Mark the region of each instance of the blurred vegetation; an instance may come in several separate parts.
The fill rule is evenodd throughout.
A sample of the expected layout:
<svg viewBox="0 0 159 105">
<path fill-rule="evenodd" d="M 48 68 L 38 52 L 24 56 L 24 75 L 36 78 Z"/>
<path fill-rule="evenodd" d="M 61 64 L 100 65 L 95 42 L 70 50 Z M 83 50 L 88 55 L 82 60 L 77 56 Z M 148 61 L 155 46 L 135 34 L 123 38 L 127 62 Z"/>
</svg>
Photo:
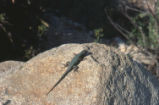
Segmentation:
<svg viewBox="0 0 159 105">
<path fill-rule="evenodd" d="M 34 56 L 41 51 L 39 46 L 40 40 L 42 40 L 49 26 L 45 21 L 45 17 L 43 17 L 43 13 L 50 11 L 55 13 L 56 10 L 56 15 L 61 16 L 66 16 L 74 20 L 84 24 L 90 29 L 94 30 L 94 34 L 96 38 L 96 42 L 100 42 L 101 38 L 112 38 L 115 36 L 121 36 L 128 41 L 135 44 L 143 47 L 147 49 L 150 49 L 156 52 L 159 48 L 159 42 L 158 35 L 159 37 L 158 29 L 159 25 L 158 21 L 159 15 L 158 17 L 159 11 L 157 7 L 155 14 L 150 10 L 146 12 L 135 8 L 130 10 L 124 10 L 120 4 L 120 3 L 115 0 L 99 0 L 101 1 L 93 0 L 35 0 L 1 0 L 0 3 L 0 49 L 1 47 L 0 54 L 0 61 L 10 59 L 22 60 L 26 60 Z M 126 6 L 128 5 L 123 4 Z"/>
<path fill-rule="evenodd" d="M 104 10 L 105 5 L 109 5 L 110 0 L 103 0 L 99 1 L 95 0 L 79 0 L 81 1 L 75 0 L 24 0 L 1 0 L 0 3 L 0 49 L 1 47 L 0 56 L 0 61 L 10 59 L 22 60 L 26 60 L 37 54 L 41 49 L 39 49 L 39 42 L 42 38 L 47 30 L 48 26 L 48 25 L 44 20 L 43 13 L 46 11 L 51 11 L 55 12 L 56 10 L 60 11 L 55 15 L 58 15 L 67 16 L 76 21 L 81 22 L 88 26 L 88 27 L 92 29 L 96 29 L 103 28 L 103 24 L 105 24 L 106 23 L 102 21 L 108 20 L 105 17 Z M 99 40 L 101 36 L 97 34 L 96 35 L 97 39 Z M 107 27 L 108 31 L 114 28 L 111 28 Z M 108 21 L 106 22 L 109 23 Z"/>
<path fill-rule="evenodd" d="M 137 25 L 137 28 L 134 28 L 128 36 L 132 39 L 136 39 L 137 45 L 139 45 L 147 49 L 154 50 L 154 51 L 158 51 L 159 49 L 159 24 L 157 22 L 159 18 L 159 17 L 154 18 L 154 17 L 151 13 L 147 13 L 143 12 L 144 13 L 141 13 L 135 17 L 131 19 L 133 20 L 132 21 Z M 144 21 L 138 21 L 140 20 L 146 20 Z"/>
<path fill-rule="evenodd" d="M 0 3 L 0 49 L 1 47 L 0 54 L 0 60 L 15 59 L 26 60 L 32 56 L 25 55 L 28 48 L 29 51 L 31 47 L 32 49 L 33 50 L 37 50 L 39 41 L 42 36 L 46 30 L 47 26 L 45 25 L 43 25 L 42 18 L 42 14 L 45 10 L 49 2 L 49 0 L 48 1 L 46 0 L 1 0 Z"/>
<path fill-rule="evenodd" d="M 155 64 L 151 67 L 147 65 L 147 68 L 151 69 L 151 71 L 156 71 L 154 72 L 158 77 L 159 73 L 159 0 L 156 3 L 154 8 L 152 9 L 148 2 L 148 0 L 146 3 L 148 8 L 146 9 L 148 10 L 137 9 L 139 8 L 133 7 L 134 8 L 125 5 L 126 7 L 121 10 L 121 14 L 126 18 L 127 22 L 120 21 L 124 24 L 121 24 L 115 21 L 114 20 L 112 16 L 112 10 L 110 9 L 105 8 L 105 11 L 107 18 L 117 31 L 125 38 L 127 43 L 136 45 L 144 53 L 146 50 L 146 54 L 149 56 L 147 57 L 151 57 L 155 63 Z M 125 23 L 127 24 L 125 27 Z"/>
<path fill-rule="evenodd" d="M 105 9 L 106 14 L 108 19 L 110 22 L 115 28 L 115 29 L 119 31 L 123 37 L 125 37 L 129 43 L 134 44 L 147 50 L 151 51 L 156 54 L 159 54 L 159 19 L 159 1 L 157 1 L 156 5 L 153 11 L 150 7 L 146 10 L 147 11 L 139 9 L 134 7 L 135 8 L 123 9 L 121 12 L 121 13 L 128 21 L 126 26 L 122 24 L 116 22 L 111 15 L 113 14 L 111 14 L 113 10 L 107 9 Z M 148 3 L 146 4 L 148 5 Z M 123 24 L 123 21 L 122 22 Z"/>
<path fill-rule="evenodd" d="M 96 38 L 95 42 L 101 43 L 99 42 L 101 42 L 101 38 L 104 36 L 103 29 L 101 28 L 97 29 L 94 29 L 94 34 Z"/>
</svg>

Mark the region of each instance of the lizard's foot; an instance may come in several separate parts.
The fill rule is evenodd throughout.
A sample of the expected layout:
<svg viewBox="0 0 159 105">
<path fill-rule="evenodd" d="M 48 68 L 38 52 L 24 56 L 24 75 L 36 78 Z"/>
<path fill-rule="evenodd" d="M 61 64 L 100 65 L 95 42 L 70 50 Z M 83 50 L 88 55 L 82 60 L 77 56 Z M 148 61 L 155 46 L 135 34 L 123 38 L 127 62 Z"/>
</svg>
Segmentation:
<svg viewBox="0 0 159 105">
<path fill-rule="evenodd" d="M 65 67 L 69 66 L 70 62 L 68 60 L 68 62 L 66 62 L 65 66 L 64 64 Z"/>
<path fill-rule="evenodd" d="M 79 67 L 78 66 L 74 66 L 73 68 L 75 72 L 77 72 Z"/>
</svg>

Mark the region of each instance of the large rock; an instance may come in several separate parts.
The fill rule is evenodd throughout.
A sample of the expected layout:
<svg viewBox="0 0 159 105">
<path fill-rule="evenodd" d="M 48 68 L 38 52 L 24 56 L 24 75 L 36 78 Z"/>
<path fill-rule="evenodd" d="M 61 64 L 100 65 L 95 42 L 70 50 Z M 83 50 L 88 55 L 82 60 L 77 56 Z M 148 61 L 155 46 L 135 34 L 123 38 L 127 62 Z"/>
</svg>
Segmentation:
<svg viewBox="0 0 159 105">
<path fill-rule="evenodd" d="M 10 70 L 20 67 L 21 64 L 22 66 L 23 62 L 19 61 L 6 61 L 1 63 L 0 64 L 0 73 L 9 71 Z"/>
<path fill-rule="evenodd" d="M 0 101 L 2 105 L 8 103 L 11 105 L 159 105 L 159 81 L 152 74 L 147 71 L 139 64 L 135 62 L 128 56 L 123 54 L 112 48 L 102 44 L 90 43 L 92 44 L 66 44 L 56 48 L 50 50 L 38 55 L 24 64 L 14 72 L 10 75 L 4 76 L 2 81 L 0 81 Z M 46 94 L 52 87 L 66 70 L 65 63 L 73 58 L 74 53 L 79 53 L 82 49 L 86 49 L 90 52 L 79 64 L 78 72 L 70 72 L 58 86 L 48 95 Z"/>
<path fill-rule="evenodd" d="M 23 66 L 24 62 L 18 61 L 4 61 L 6 62 L 1 62 L 0 65 L 0 79 L 1 81 L 4 77 L 5 76 L 6 76 L 13 73 L 14 72 L 19 69 L 20 69 L 21 66 Z"/>
</svg>

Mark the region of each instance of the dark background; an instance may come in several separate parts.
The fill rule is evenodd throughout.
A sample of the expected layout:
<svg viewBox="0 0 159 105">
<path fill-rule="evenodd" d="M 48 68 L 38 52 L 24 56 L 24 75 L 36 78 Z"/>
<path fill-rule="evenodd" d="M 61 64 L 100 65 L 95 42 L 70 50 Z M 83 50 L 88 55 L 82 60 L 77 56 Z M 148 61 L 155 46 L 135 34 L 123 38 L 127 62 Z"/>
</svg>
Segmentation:
<svg viewBox="0 0 159 105">
<path fill-rule="evenodd" d="M 124 3 L 120 3 L 120 0 L 1 0 L 0 3 L 0 61 L 8 60 L 12 59 L 13 60 L 21 60 L 26 61 L 40 52 L 43 51 L 40 47 L 39 44 L 41 39 L 43 39 L 43 35 L 39 35 L 40 31 L 38 27 L 42 25 L 42 23 L 41 19 L 47 21 L 44 15 L 43 14 L 47 12 L 51 12 L 57 15 L 58 16 L 64 16 L 69 18 L 75 21 L 85 25 L 88 29 L 92 30 L 100 28 L 104 28 L 104 37 L 102 38 L 110 39 L 116 36 L 123 37 L 121 38 L 125 39 L 110 23 L 107 18 L 104 10 L 107 9 L 111 11 L 110 13 L 113 19 L 117 22 L 122 24 L 129 29 L 131 27 L 130 23 L 127 18 L 126 18 L 122 15 L 120 11 L 128 4 Z M 133 16 L 136 13 L 132 13 Z M 56 41 L 56 36 L 55 39 Z M 25 54 L 27 53 L 28 55 Z"/>
</svg>

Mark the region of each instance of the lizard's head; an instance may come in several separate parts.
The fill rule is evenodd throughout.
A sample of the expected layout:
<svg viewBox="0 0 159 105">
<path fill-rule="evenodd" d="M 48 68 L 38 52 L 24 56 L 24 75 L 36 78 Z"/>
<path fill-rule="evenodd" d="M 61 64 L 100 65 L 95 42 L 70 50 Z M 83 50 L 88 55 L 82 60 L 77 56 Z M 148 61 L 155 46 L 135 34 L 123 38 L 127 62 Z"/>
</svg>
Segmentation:
<svg viewBox="0 0 159 105">
<path fill-rule="evenodd" d="M 80 52 L 82 55 L 86 54 L 87 52 L 87 50 L 84 50 Z"/>
</svg>

